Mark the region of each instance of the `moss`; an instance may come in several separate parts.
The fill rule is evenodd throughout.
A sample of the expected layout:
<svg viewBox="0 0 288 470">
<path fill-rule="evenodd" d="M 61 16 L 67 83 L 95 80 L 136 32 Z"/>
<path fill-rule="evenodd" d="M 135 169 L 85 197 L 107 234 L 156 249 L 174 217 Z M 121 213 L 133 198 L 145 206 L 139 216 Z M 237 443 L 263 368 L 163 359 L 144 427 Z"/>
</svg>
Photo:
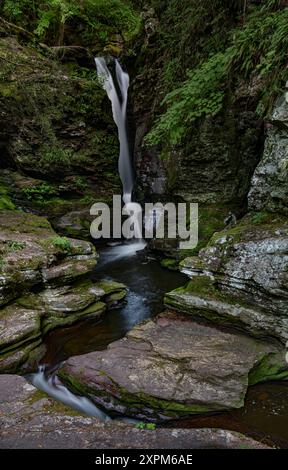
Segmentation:
<svg viewBox="0 0 288 470">
<path fill-rule="evenodd" d="M 70 240 L 65 237 L 56 236 L 52 238 L 51 239 L 50 241 L 53 246 L 54 246 L 61 249 L 61 251 L 68 252 L 68 253 L 72 251 L 72 246 Z"/>
<path fill-rule="evenodd" d="M 105 303 L 101 302 L 98 302 L 93 304 L 93 305 L 82 311 L 64 316 L 65 317 L 54 316 L 50 314 L 48 317 L 43 319 L 42 326 L 42 334 L 45 335 L 53 329 L 65 326 L 70 326 L 78 321 L 83 319 L 87 315 L 91 315 L 89 316 L 95 315 L 99 316 L 104 313 L 107 307 Z"/>
<path fill-rule="evenodd" d="M 98 286 L 105 291 L 105 295 L 109 295 L 114 293 L 118 291 L 123 291 L 123 289 L 126 290 L 126 286 L 124 284 L 109 280 L 104 280 L 100 282 L 99 281 Z"/>
<path fill-rule="evenodd" d="M 0 178 L 0 210 L 15 210 L 16 207 L 12 200 L 9 194 L 9 189 L 2 178 Z"/>
<path fill-rule="evenodd" d="M 287 218 L 272 213 L 264 212 L 250 212 L 238 222 L 236 226 L 221 231 L 214 234 L 211 238 L 207 246 L 212 247 L 218 245 L 218 241 L 221 240 L 221 246 L 223 251 L 227 246 L 239 241 L 245 241 L 246 238 L 250 240 L 253 239 L 253 234 L 269 231 L 275 230 L 282 226 L 287 226 Z M 225 244 L 223 241 L 226 239 Z"/>
<path fill-rule="evenodd" d="M 170 258 L 165 258 L 161 260 L 161 265 L 165 268 L 173 270 L 177 270 L 178 268 L 178 264 L 177 260 Z"/>
<path fill-rule="evenodd" d="M 172 293 L 181 294 L 191 293 L 192 294 L 213 296 L 218 294 L 210 278 L 205 276 L 197 276 L 193 278 L 193 279 L 183 286 L 172 291 Z"/>
<path fill-rule="evenodd" d="M 27 405 L 32 406 L 38 402 L 44 399 L 48 399 L 48 402 L 44 404 L 41 408 L 41 410 L 46 411 L 50 413 L 55 413 L 70 416 L 81 416 L 82 414 L 68 406 L 64 405 L 64 404 L 53 399 L 48 395 L 46 393 L 39 390 L 36 390 L 26 401 Z"/>
<path fill-rule="evenodd" d="M 105 300 L 108 304 L 117 302 L 116 303 L 121 301 L 126 297 L 127 293 L 126 289 L 124 289 L 111 294 L 106 297 Z"/>
<path fill-rule="evenodd" d="M 131 415 L 135 414 L 133 410 L 143 410 L 146 406 L 154 412 L 154 419 L 164 415 L 173 418 L 186 415 L 207 413 L 215 410 L 214 408 L 204 404 L 184 404 L 179 402 L 166 400 L 151 396 L 141 392 L 133 394 L 128 392 L 103 371 L 96 371 L 101 375 L 105 376 L 114 385 L 114 390 L 109 389 L 109 393 L 104 390 L 96 390 L 93 386 L 81 384 L 81 378 L 78 378 L 64 371 L 60 371 L 59 375 L 62 380 L 75 392 L 85 396 L 92 397 L 94 396 L 97 404 L 97 397 L 106 398 L 110 401 L 112 401 L 115 407 L 124 405 L 126 408 L 125 412 L 127 415 Z M 239 403 L 239 407 L 243 406 L 242 399 Z"/>
<path fill-rule="evenodd" d="M 261 224 L 265 224 L 270 223 L 275 219 L 275 215 L 271 213 L 263 211 L 261 212 L 254 212 L 250 213 L 251 223 L 255 225 Z"/>
<path fill-rule="evenodd" d="M 0 210 L 14 210 L 16 208 L 15 205 L 7 195 L 0 195 Z"/>
<path fill-rule="evenodd" d="M 253 385 L 259 383 L 267 381 L 278 380 L 288 380 L 288 367 L 285 358 L 286 350 L 282 353 L 272 353 L 268 355 L 259 362 L 254 367 L 249 374 L 249 385 Z"/>
</svg>

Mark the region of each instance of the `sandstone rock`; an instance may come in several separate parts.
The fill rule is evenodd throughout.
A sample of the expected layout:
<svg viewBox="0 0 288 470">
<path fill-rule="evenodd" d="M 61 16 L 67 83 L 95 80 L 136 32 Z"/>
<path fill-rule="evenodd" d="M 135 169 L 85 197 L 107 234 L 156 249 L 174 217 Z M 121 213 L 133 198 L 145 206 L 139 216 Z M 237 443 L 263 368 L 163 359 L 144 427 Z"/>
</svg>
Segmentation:
<svg viewBox="0 0 288 470">
<path fill-rule="evenodd" d="M 53 221 L 53 226 L 57 231 L 66 235 L 84 239 L 90 238 L 90 225 L 93 220 L 93 216 L 90 216 L 90 208 L 85 208 L 85 209 L 74 211 L 73 210 Z"/>
<path fill-rule="evenodd" d="M 97 257 L 94 246 L 86 241 L 62 238 L 57 236 L 46 219 L 28 213 L 12 211 L 0 211 L 0 304 L 3 308 L 0 312 L 0 371 L 15 372 L 19 370 L 34 370 L 43 353 L 42 341 L 45 334 L 56 327 L 69 325 L 84 318 L 100 317 L 112 303 L 117 303 L 125 297 L 127 288 L 122 284 L 107 281 L 101 284 L 80 278 L 94 269 Z M 37 286 L 37 293 L 28 291 Z"/>
<path fill-rule="evenodd" d="M 3 305 L 20 295 L 22 291 L 38 284 L 45 283 L 66 283 L 74 280 L 92 270 L 96 263 L 97 255 L 93 245 L 84 241 L 69 239 L 62 239 L 55 233 L 46 219 L 22 212 L 8 211 L 0 211 L 0 252 L 1 256 L 0 273 L 0 305 Z"/>
<path fill-rule="evenodd" d="M 1 324 L 0 322 L 0 352 L 2 353 L 9 348 L 17 345 L 18 347 L 28 339 L 31 341 L 39 336 L 41 327 L 40 322 L 40 315 L 37 310 L 27 309 L 17 305 L 10 305 L 2 310 L 0 313 Z"/>
<path fill-rule="evenodd" d="M 59 373 L 62 380 L 77 393 L 88 396 L 96 403 L 108 410 L 115 411 L 139 418 L 159 419 L 242 407 L 249 382 L 249 375 L 253 370 L 254 382 L 269 378 L 269 370 L 263 366 L 260 371 L 260 365 L 269 358 L 276 357 L 279 362 L 274 366 L 274 373 L 281 372 L 285 366 L 285 353 L 280 346 L 259 341 L 247 336 L 213 328 L 193 322 L 184 317 L 166 313 L 156 319 L 135 327 L 125 338 L 110 345 L 106 351 L 99 351 L 69 359 L 61 369 Z"/>
<path fill-rule="evenodd" d="M 279 338 L 282 342 L 286 342 L 288 338 L 288 230 L 287 220 L 272 215 L 259 213 L 247 216 L 234 228 L 215 234 L 206 248 L 201 251 L 198 258 L 188 258 L 182 262 L 182 270 L 193 279 L 187 288 L 176 290 L 166 296 L 166 304 L 197 316 L 202 316 L 217 323 L 226 323 L 242 327 L 254 334 L 270 336 Z"/>
<path fill-rule="evenodd" d="M 250 210 L 261 210 L 266 209 L 273 212 L 278 212 L 288 215 L 288 189 L 287 185 L 288 173 L 288 146 L 287 142 L 288 134 L 288 91 L 276 103 L 270 121 L 271 125 L 268 130 L 265 145 L 264 154 L 256 169 L 253 177 L 250 191 L 248 197 Z"/>
<path fill-rule="evenodd" d="M 235 432 L 217 429 L 170 429 L 140 430 L 130 425 L 114 421 L 106 423 L 102 422 L 97 419 L 81 415 L 62 404 L 56 402 L 45 394 L 38 391 L 22 377 L 9 375 L 0 375 L 0 424 L 1 428 L 0 443 L 0 448 L 45 448 L 52 449 L 67 448 L 114 449 L 118 448 L 129 449 L 133 448 L 154 449 L 236 448 L 268 448 L 263 444 Z"/>
<path fill-rule="evenodd" d="M 100 318 L 110 305 L 124 299 L 127 290 L 123 284 L 106 281 L 101 284 L 85 280 L 75 284 L 45 289 L 39 292 L 25 295 L 0 311 L 0 372 L 9 372 L 28 371 L 34 371 L 44 352 L 42 346 L 43 336 L 54 328 L 71 325 L 84 318 Z"/>
</svg>

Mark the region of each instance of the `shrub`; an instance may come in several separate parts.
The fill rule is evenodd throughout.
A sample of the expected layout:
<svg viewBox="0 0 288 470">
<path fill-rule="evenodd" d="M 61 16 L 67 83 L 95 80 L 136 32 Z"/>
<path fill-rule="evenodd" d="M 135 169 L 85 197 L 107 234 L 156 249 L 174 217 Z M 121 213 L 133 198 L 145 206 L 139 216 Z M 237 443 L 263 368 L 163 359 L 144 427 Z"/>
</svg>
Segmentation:
<svg viewBox="0 0 288 470">
<path fill-rule="evenodd" d="M 19 25 L 30 29 L 34 27 L 34 34 L 42 41 L 46 40 L 49 44 L 56 45 L 62 45 L 65 41 L 65 25 L 70 23 L 73 27 L 73 21 L 84 26 L 83 37 L 89 37 L 94 40 L 107 41 L 111 34 L 122 32 L 123 36 L 128 39 L 138 32 L 140 25 L 140 20 L 128 0 L 82 0 L 80 3 L 79 0 L 35 0 L 31 2 L 30 0 L 4 0 L 3 6 L 0 6 L 0 11 L 5 17 Z"/>
<path fill-rule="evenodd" d="M 57 192 L 55 188 L 49 184 L 45 182 L 43 182 L 38 185 L 32 186 L 26 188 L 22 191 L 26 198 L 31 201 L 34 200 L 37 202 L 44 202 L 47 198 L 51 198 L 57 194 Z"/>
</svg>

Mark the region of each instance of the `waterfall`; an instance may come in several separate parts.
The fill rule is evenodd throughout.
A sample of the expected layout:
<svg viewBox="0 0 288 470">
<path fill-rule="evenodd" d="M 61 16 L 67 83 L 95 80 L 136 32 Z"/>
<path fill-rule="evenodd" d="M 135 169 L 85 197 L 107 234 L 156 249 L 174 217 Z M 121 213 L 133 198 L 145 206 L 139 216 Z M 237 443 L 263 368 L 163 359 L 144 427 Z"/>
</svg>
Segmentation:
<svg viewBox="0 0 288 470">
<path fill-rule="evenodd" d="M 132 198 L 132 193 L 134 182 L 132 163 L 129 148 L 126 121 L 127 103 L 129 83 L 129 75 L 123 71 L 117 59 L 115 59 L 115 80 L 117 81 L 118 91 L 112 75 L 107 65 L 105 58 L 95 58 L 97 73 L 108 96 L 112 104 L 113 117 L 118 129 L 118 134 L 120 146 L 119 164 L 118 162 L 119 173 L 123 188 L 123 200 L 125 204 L 130 203 Z M 119 91 L 121 96 L 119 96 L 118 89 Z"/>
</svg>

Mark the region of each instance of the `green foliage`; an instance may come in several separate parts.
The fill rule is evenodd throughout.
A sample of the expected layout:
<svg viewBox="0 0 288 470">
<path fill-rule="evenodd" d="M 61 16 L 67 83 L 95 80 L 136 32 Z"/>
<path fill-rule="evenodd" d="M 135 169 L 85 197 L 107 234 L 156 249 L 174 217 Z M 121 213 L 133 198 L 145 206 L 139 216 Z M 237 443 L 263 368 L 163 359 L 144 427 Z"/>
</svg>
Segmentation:
<svg viewBox="0 0 288 470">
<path fill-rule="evenodd" d="M 14 204 L 11 200 L 7 195 L 1 195 L 0 193 L 0 210 L 13 210 L 15 209 L 15 205 Z"/>
<path fill-rule="evenodd" d="M 68 148 L 67 149 L 62 147 L 56 142 L 54 146 L 50 147 L 52 146 L 46 145 L 42 150 L 41 161 L 44 165 L 57 164 L 62 166 L 66 166 L 70 164 L 72 155 L 72 150 Z"/>
<path fill-rule="evenodd" d="M 181 85 L 166 95 L 162 103 L 166 110 L 147 137 L 147 142 L 151 144 L 166 143 L 174 145 L 180 142 L 194 122 L 206 116 L 215 116 L 222 108 L 228 91 L 235 91 L 242 81 L 251 81 L 257 77 L 261 80 L 261 94 L 258 104 L 257 112 L 262 116 L 269 112 L 270 106 L 282 86 L 287 75 L 286 67 L 287 63 L 288 37 L 287 33 L 288 23 L 288 9 L 279 8 L 279 2 L 271 1 L 265 5 L 251 10 L 245 19 L 245 24 L 232 29 L 226 44 L 216 44 L 215 49 L 221 49 L 208 57 L 187 72 L 186 79 Z M 166 71 L 166 80 L 168 75 L 170 81 L 173 62 Z M 202 7 L 206 6 L 204 1 Z"/>
<path fill-rule="evenodd" d="M 70 25 L 77 32 L 78 25 L 81 25 L 81 34 L 84 40 L 86 39 L 95 41 L 99 40 L 104 43 L 109 41 L 111 35 L 117 33 L 121 33 L 124 38 L 128 39 L 138 32 L 140 25 L 140 19 L 136 14 L 128 0 L 83 0 L 79 2 L 79 0 L 4 0 L 3 6 L 0 6 L 0 14 L 19 25 L 34 30 L 34 34 L 40 39 L 47 42 L 52 45 L 61 45 L 66 43 L 65 29 L 66 25 Z"/>
<path fill-rule="evenodd" d="M 148 423 L 141 422 L 137 423 L 136 428 L 136 429 L 145 430 L 155 430 L 156 428 L 156 424 L 152 423 Z"/>
<path fill-rule="evenodd" d="M 56 247 L 66 252 L 70 252 L 72 250 L 72 246 L 70 240 L 65 237 L 55 236 L 57 237 L 55 237 L 51 239 L 51 243 Z"/>
<path fill-rule="evenodd" d="M 87 188 L 87 186 L 88 186 L 86 181 L 85 178 L 84 178 L 80 176 L 76 176 L 74 179 L 74 183 L 76 188 L 80 190 L 83 190 Z"/>
<path fill-rule="evenodd" d="M 274 217 L 270 214 L 272 213 L 264 212 L 255 212 L 253 213 L 252 214 L 251 221 L 254 225 L 266 223 L 271 221 L 271 217 Z"/>
<path fill-rule="evenodd" d="M 163 102 L 168 108 L 167 112 L 163 116 L 154 130 L 150 133 L 148 142 L 153 143 L 157 143 L 168 137 L 171 144 L 176 144 L 186 132 L 187 126 L 197 119 L 206 115 L 213 116 L 218 113 L 222 106 L 225 95 L 225 83 L 230 65 L 232 51 L 226 54 L 220 53 L 213 56 L 198 69 L 188 72 L 188 78 L 181 87 L 169 93 L 165 98 Z"/>
<path fill-rule="evenodd" d="M 0 262 L 2 259 L 2 267 L 4 267 L 5 261 L 4 259 L 3 261 L 3 256 L 7 255 L 7 254 L 22 250 L 26 247 L 26 243 L 13 240 L 5 240 L 2 244 L 1 242 L 0 251 Z M 0 267 L 1 269 L 1 265 Z"/>
<path fill-rule="evenodd" d="M 13 252 L 18 251 L 24 249 L 26 245 L 25 242 L 12 241 L 8 241 L 7 244 L 7 248 L 8 252 Z"/>
<path fill-rule="evenodd" d="M 38 202 L 44 202 L 49 198 L 54 197 L 57 193 L 56 189 L 48 183 L 47 182 L 43 182 L 38 185 L 28 187 L 23 189 L 23 193 L 28 200 L 33 201 L 31 200 Z"/>
<path fill-rule="evenodd" d="M 2 185 L 0 180 L 0 210 L 13 210 L 15 209 L 15 205 L 14 204 L 11 200 L 8 194 L 8 190 L 7 190 L 6 186 Z"/>
</svg>

